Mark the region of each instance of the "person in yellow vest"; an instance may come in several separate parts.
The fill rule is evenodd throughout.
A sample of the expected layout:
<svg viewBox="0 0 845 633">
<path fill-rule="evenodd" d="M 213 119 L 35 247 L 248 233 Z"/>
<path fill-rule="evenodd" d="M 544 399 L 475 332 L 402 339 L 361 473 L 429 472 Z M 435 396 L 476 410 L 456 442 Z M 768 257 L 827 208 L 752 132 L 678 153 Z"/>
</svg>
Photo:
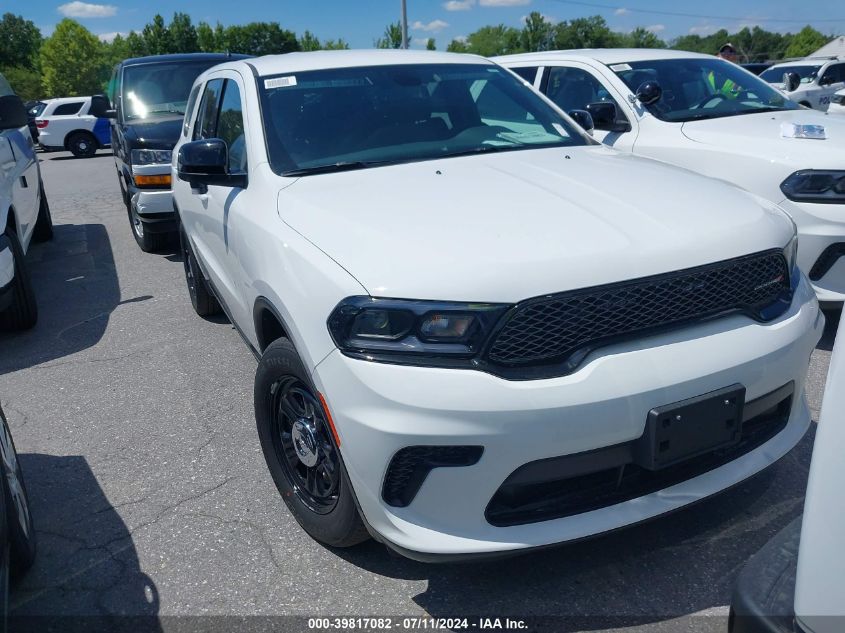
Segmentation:
<svg viewBox="0 0 845 633">
<path fill-rule="evenodd" d="M 708 74 L 708 81 L 715 94 L 720 94 L 726 98 L 731 99 L 735 99 L 742 90 L 741 87 L 729 78 L 722 79 L 716 76 L 715 72 L 711 70 Z M 732 63 L 736 63 L 737 59 L 737 53 L 732 44 L 726 43 L 720 49 L 717 56 Z"/>
</svg>

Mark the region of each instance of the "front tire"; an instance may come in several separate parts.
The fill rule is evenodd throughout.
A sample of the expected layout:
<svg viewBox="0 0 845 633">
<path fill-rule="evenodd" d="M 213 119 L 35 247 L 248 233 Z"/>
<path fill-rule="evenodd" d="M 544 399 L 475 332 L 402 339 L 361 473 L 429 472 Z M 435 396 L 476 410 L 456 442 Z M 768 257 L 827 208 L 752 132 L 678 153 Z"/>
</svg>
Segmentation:
<svg viewBox="0 0 845 633">
<path fill-rule="evenodd" d="M 24 253 L 15 231 L 7 230 L 6 235 L 12 252 L 14 264 L 14 278 L 12 282 L 12 304 L 0 313 L 0 329 L 13 330 L 23 330 L 30 329 L 36 325 L 38 314 L 37 305 Z"/>
<path fill-rule="evenodd" d="M 368 539 L 369 535 L 359 515 L 348 476 L 315 388 L 291 342 L 284 337 L 270 344 L 264 352 L 256 372 L 254 398 L 257 429 L 265 459 L 275 484 L 290 512 L 305 531 L 316 540 L 332 547 L 350 547 Z"/>
<path fill-rule="evenodd" d="M 221 310 L 220 304 L 209 288 L 204 278 L 184 229 L 180 227 L 179 235 L 187 286 L 193 308 L 198 315 L 204 317 L 218 314 Z"/>
<path fill-rule="evenodd" d="M 0 478 L 2 478 L 2 492 L 4 496 L 7 510 L 7 522 L 10 565 L 10 574 L 14 579 L 20 576 L 33 564 L 36 553 L 36 535 L 33 525 L 29 502 L 20 465 L 12 436 L 4 414 L 0 408 Z"/>
<path fill-rule="evenodd" d="M 89 158 L 94 156 L 96 152 L 98 144 L 96 138 L 91 134 L 87 132 L 76 132 L 71 135 L 67 141 L 68 150 L 77 158 Z"/>
<path fill-rule="evenodd" d="M 154 234 L 147 231 L 142 220 L 135 210 L 134 205 L 130 203 L 128 209 L 128 215 L 131 229 L 135 240 L 141 250 L 148 253 L 154 253 L 162 250 L 168 243 L 169 234 Z"/>
<path fill-rule="evenodd" d="M 53 225 L 50 208 L 42 182 L 39 182 L 40 200 L 39 211 L 34 229 L 33 238 L 36 242 L 43 242 L 51 240 L 53 236 Z"/>
</svg>

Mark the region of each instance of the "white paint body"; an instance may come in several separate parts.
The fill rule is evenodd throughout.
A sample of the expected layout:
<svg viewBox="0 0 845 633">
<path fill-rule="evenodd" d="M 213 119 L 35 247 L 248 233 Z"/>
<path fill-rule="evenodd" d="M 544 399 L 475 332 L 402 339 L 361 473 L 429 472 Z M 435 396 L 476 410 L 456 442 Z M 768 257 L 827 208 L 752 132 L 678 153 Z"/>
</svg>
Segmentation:
<svg viewBox="0 0 845 633">
<path fill-rule="evenodd" d="M 792 91 L 785 91 L 785 85 L 782 80 L 782 72 L 777 81 L 770 81 L 771 85 L 782 91 L 792 100 L 798 103 L 823 112 L 828 111 L 832 95 L 845 87 L 845 75 L 842 71 L 845 67 L 845 60 L 825 58 L 808 59 L 772 65 L 766 72 L 776 73 L 782 69 L 786 71 L 790 66 L 813 66 L 817 68 L 813 77 L 803 81 Z M 836 79 L 832 81 L 826 79 L 826 74 L 836 75 Z"/>
<path fill-rule="evenodd" d="M 791 221 L 775 205 L 726 184 L 599 145 L 459 157 L 298 178 L 280 177 L 270 169 L 252 65 L 258 77 L 322 68 L 402 63 L 490 63 L 477 57 L 409 52 L 345 52 L 287 55 L 222 64 L 199 76 L 198 84 L 220 76 L 236 81 L 242 94 L 249 183 L 245 190 L 211 185 L 200 195 L 178 178 L 175 167 L 180 146 L 192 137 L 193 119 L 174 150 L 173 194 L 184 228 L 201 265 L 248 342 L 259 349 L 252 309 L 259 298 L 269 301 L 284 320 L 291 339 L 320 392 L 325 395 L 341 440 L 341 451 L 364 518 L 380 537 L 410 551 L 444 554 L 497 552 L 550 544 L 596 534 L 663 514 L 732 486 L 778 460 L 801 439 L 811 419 L 803 393 L 808 360 L 825 322 L 811 288 L 803 276 L 787 313 L 765 325 L 745 317 L 732 316 L 598 349 L 571 375 L 543 380 L 510 381 L 479 371 L 391 365 L 349 358 L 336 349 L 325 322 L 339 301 L 353 295 L 508 303 L 539 295 L 669 272 L 786 245 L 794 233 Z M 768 442 L 727 465 L 647 496 L 572 517 L 507 528 L 492 527 L 484 517 L 485 506 L 504 479 L 520 465 L 547 457 L 576 453 L 632 440 L 642 435 L 648 410 L 740 382 L 751 400 L 794 380 L 796 390 L 788 425 Z M 399 448 L 417 444 L 483 444 L 484 455 L 475 467 L 434 469 L 408 508 L 388 507 L 379 494 L 389 460 Z"/>
<path fill-rule="evenodd" d="M 798 225 L 799 238 L 798 262 L 807 274 L 824 250 L 833 243 L 845 242 L 845 204 L 821 204 L 789 201 L 780 189 L 781 183 L 795 171 L 807 169 L 845 170 L 845 120 L 809 110 L 758 113 L 681 123 L 662 121 L 653 115 L 637 101 L 631 91 L 608 66 L 617 64 L 664 59 L 713 58 L 695 53 L 646 49 L 588 49 L 579 51 L 556 51 L 509 56 L 493 60 L 509 68 L 539 67 L 535 87 L 539 88 L 543 69 L 558 67 L 580 68 L 591 74 L 608 92 L 631 125 L 632 130 L 621 134 L 595 130 L 595 138 L 614 148 L 686 168 L 697 173 L 729 182 L 782 206 Z M 813 285 L 820 301 L 840 304 L 845 298 L 845 259 L 841 259 Z M 781 137 L 781 126 L 785 123 L 824 125 L 827 137 L 824 141 Z M 687 205 L 692 200 L 685 196 L 677 199 Z M 715 204 L 701 213 L 713 214 Z M 762 81 L 749 72 L 749 81 Z"/>
<path fill-rule="evenodd" d="M 845 116 L 845 89 L 839 91 L 831 98 L 831 102 L 828 109 L 828 114 L 830 115 Z"/>
<path fill-rule="evenodd" d="M 38 144 L 46 149 L 57 150 L 65 149 L 68 137 L 73 133 L 81 131 L 91 133 L 98 140 L 99 146 L 109 146 L 109 140 L 102 130 L 109 131 L 106 123 L 90 113 L 92 98 L 88 97 L 67 97 L 48 100 L 46 106 L 36 120 L 39 127 Z M 79 110 L 71 114 L 55 114 L 57 108 L 70 104 L 80 104 Z M 101 123 L 101 129 L 95 129 L 99 119 Z M 46 126 L 40 128 L 45 122 Z"/>
</svg>

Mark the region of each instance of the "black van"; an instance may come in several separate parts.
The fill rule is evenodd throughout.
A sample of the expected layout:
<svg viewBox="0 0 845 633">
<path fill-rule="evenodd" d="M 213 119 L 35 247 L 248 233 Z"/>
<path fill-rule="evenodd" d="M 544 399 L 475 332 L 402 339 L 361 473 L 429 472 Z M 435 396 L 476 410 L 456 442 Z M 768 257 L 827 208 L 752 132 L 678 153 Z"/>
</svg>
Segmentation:
<svg viewBox="0 0 845 633">
<path fill-rule="evenodd" d="M 224 62 L 249 56 L 218 53 L 194 53 L 143 57 L 124 60 L 115 67 L 109 84 L 108 95 L 113 107 L 108 113 L 111 123 L 111 141 L 120 185 L 135 240 L 143 251 L 150 252 L 160 249 L 177 228 L 170 192 L 171 152 L 180 135 L 184 113 L 187 109 L 192 86 L 197 76 L 209 68 Z"/>
</svg>

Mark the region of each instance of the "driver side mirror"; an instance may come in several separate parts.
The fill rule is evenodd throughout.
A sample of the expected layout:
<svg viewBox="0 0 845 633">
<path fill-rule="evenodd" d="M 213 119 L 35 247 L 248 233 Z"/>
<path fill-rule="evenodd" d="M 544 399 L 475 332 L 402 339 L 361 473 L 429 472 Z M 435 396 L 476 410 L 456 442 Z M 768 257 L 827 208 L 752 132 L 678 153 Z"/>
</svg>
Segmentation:
<svg viewBox="0 0 845 633">
<path fill-rule="evenodd" d="M 657 80 L 650 80 L 642 83 L 637 89 L 636 96 L 642 105 L 650 105 L 659 101 L 662 96 L 662 88 Z"/>
<path fill-rule="evenodd" d="M 28 118 L 25 106 L 20 98 L 16 95 L 9 95 L 0 97 L 0 130 L 17 129 L 28 125 Z"/>
<path fill-rule="evenodd" d="M 788 72 L 783 74 L 783 80 L 784 88 L 786 92 L 792 92 L 796 90 L 800 83 L 800 77 L 797 73 L 793 72 Z"/>
<path fill-rule="evenodd" d="M 111 107 L 111 105 L 108 99 L 105 95 L 93 95 L 91 106 L 89 111 L 91 115 L 99 118 L 116 118 L 116 113 L 114 117 L 109 116 L 109 112 L 115 112 Z"/>
<path fill-rule="evenodd" d="M 631 126 L 629 122 L 620 117 L 616 104 L 612 102 L 596 102 L 587 104 L 586 109 L 590 114 L 597 130 L 621 133 L 627 132 L 631 130 Z"/>
<path fill-rule="evenodd" d="M 213 185 L 242 188 L 247 188 L 247 175 L 242 173 L 233 174 L 228 171 L 228 147 L 223 139 L 213 138 L 189 142 L 181 146 L 178 153 L 177 168 L 178 179 L 189 182 L 192 188 L 200 191 L 207 190 L 207 185 Z"/>
<path fill-rule="evenodd" d="M 569 116 L 581 127 L 589 134 L 592 134 L 595 127 L 593 119 L 591 115 L 588 111 L 580 109 L 574 109 L 569 111 L 568 112 Z"/>
</svg>

